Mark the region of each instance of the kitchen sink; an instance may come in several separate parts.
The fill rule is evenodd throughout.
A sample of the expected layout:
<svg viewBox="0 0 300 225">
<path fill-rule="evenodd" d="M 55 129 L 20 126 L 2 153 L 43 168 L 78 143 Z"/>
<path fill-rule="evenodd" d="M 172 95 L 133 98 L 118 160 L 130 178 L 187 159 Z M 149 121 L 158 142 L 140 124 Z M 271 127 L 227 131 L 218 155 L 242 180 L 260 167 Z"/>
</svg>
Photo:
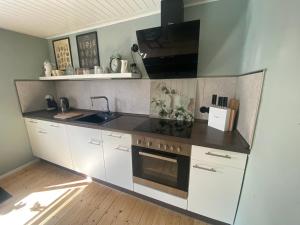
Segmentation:
<svg viewBox="0 0 300 225">
<path fill-rule="evenodd" d="M 102 124 L 106 122 L 110 121 L 119 117 L 120 117 L 120 115 L 116 113 L 100 112 L 98 113 L 86 116 L 76 119 L 74 120 L 77 122 L 81 122 L 95 124 Z"/>
</svg>

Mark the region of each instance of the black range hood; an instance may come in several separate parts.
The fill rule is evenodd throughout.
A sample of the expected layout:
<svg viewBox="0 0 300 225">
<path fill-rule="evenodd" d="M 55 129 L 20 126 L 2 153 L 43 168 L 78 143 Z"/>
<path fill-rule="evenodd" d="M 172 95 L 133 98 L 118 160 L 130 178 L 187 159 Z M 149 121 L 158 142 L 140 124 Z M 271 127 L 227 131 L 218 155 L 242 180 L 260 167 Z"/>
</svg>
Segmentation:
<svg viewBox="0 0 300 225">
<path fill-rule="evenodd" d="M 186 22 L 182 22 L 183 18 L 183 5 L 182 0 L 161 0 L 162 11 L 161 16 L 162 22 L 162 26 L 138 31 L 136 33 L 140 51 L 143 61 L 145 67 L 150 79 L 161 79 L 184 78 L 193 78 L 197 77 L 198 53 L 199 42 L 200 24 L 200 20 Z"/>
<path fill-rule="evenodd" d="M 184 20 L 184 9 L 183 0 L 162 0 L 161 3 L 161 26 L 166 26 L 172 24 L 178 23 L 182 23 Z"/>
</svg>

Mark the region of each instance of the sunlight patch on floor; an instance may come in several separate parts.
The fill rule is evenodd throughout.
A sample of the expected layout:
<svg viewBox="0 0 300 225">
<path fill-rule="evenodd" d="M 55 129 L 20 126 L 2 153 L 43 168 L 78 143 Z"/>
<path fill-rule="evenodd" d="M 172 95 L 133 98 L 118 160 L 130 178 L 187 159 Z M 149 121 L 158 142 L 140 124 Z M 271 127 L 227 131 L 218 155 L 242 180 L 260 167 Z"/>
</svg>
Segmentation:
<svg viewBox="0 0 300 225">
<path fill-rule="evenodd" d="M 84 185 L 85 185 L 92 182 L 92 178 L 90 177 L 86 177 L 86 179 L 82 180 L 75 181 L 66 183 L 53 185 L 43 187 L 46 189 L 60 187 L 70 186 L 73 185 L 78 185 L 76 186 L 77 188 L 79 184 Z"/>
<path fill-rule="evenodd" d="M 31 193 L 21 200 L 15 203 L 13 207 L 6 208 L 2 208 L 0 212 L 0 224 L 11 224 L 16 225 L 31 224 L 38 220 L 42 218 L 44 214 L 51 214 L 52 217 L 56 213 L 73 199 L 85 189 L 91 181 L 88 179 L 72 182 L 56 185 L 44 187 L 51 190 L 36 192 Z M 55 210 L 53 209 L 56 205 L 60 205 Z M 54 212 L 49 213 L 50 209 Z M 61 201 L 65 201 L 62 205 Z M 42 220 L 47 219 L 46 217 Z"/>
</svg>

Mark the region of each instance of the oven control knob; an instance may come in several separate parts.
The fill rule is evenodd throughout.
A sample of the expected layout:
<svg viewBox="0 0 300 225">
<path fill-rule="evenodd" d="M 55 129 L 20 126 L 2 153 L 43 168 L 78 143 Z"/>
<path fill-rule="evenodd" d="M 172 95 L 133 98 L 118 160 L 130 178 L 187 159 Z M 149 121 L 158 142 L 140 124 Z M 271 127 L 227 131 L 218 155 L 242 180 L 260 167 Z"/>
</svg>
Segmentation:
<svg viewBox="0 0 300 225">
<path fill-rule="evenodd" d="M 158 146 L 159 149 L 162 149 L 163 148 L 163 144 L 160 143 Z"/>
<path fill-rule="evenodd" d="M 170 151 L 174 151 L 175 147 L 174 146 L 170 146 Z"/>
<path fill-rule="evenodd" d="M 152 146 L 152 142 L 150 141 L 148 142 L 147 143 L 147 147 L 151 147 Z"/>
<path fill-rule="evenodd" d="M 179 146 L 176 148 L 177 152 L 181 152 L 181 147 Z"/>
<path fill-rule="evenodd" d="M 142 144 L 142 140 L 138 139 L 137 142 L 138 145 Z"/>
</svg>

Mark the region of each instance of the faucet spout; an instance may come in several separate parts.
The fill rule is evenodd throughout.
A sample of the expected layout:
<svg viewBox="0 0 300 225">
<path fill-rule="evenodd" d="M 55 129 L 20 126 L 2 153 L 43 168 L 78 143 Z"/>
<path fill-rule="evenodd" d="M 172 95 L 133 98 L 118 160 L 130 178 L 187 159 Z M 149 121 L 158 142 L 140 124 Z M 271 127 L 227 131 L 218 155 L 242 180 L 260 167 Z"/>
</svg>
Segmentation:
<svg viewBox="0 0 300 225">
<path fill-rule="evenodd" d="M 104 99 L 106 101 L 107 111 L 110 115 L 109 101 L 107 97 L 105 96 L 92 96 L 91 98 L 90 96 L 92 108 L 94 105 L 94 100 L 99 99 Z"/>
</svg>

